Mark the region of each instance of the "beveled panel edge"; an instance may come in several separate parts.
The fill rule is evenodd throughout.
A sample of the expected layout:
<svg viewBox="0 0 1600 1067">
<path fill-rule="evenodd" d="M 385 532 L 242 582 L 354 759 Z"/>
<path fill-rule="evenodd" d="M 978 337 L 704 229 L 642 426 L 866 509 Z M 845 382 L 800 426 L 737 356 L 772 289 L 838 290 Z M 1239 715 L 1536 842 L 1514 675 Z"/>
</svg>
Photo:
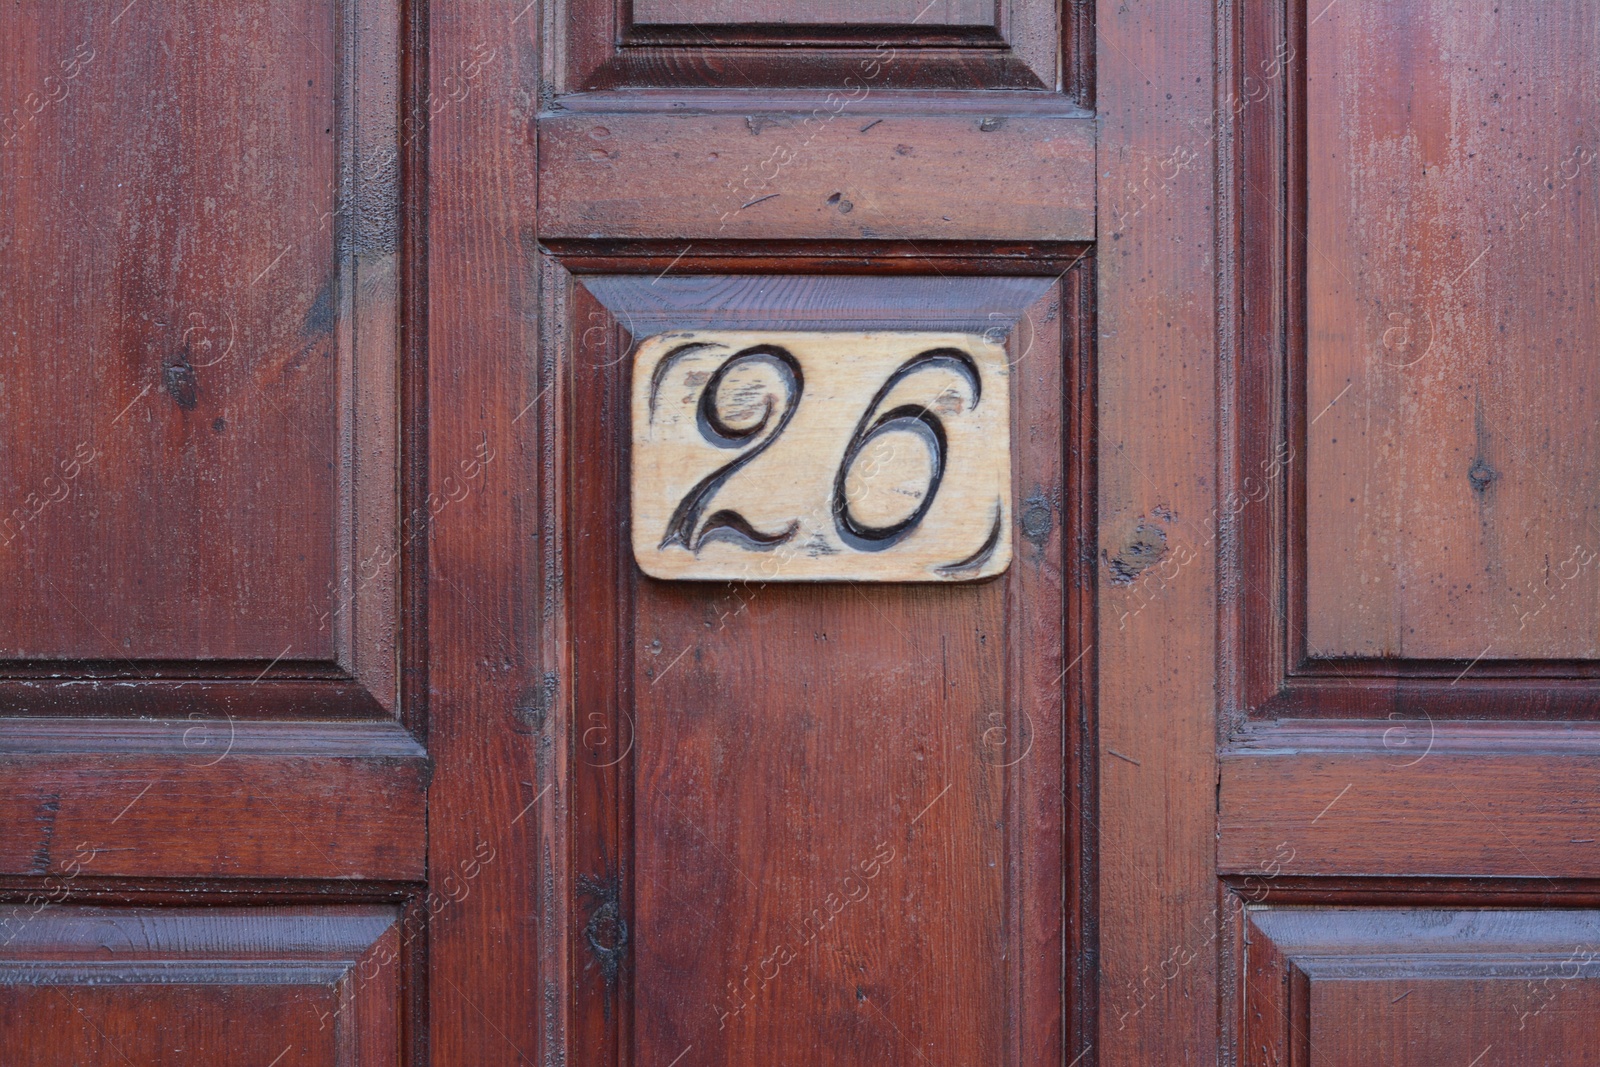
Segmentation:
<svg viewBox="0 0 1600 1067">
<path fill-rule="evenodd" d="M 767 87 L 806 86 L 824 90 L 854 81 L 887 89 L 1018 88 L 1047 92 L 1080 91 L 1087 80 L 1082 37 L 1093 14 L 1090 0 L 1040 3 L 1036 0 L 1000 0 L 993 26 L 941 29 L 923 26 L 853 24 L 843 27 L 692 26 L 680 32 L 673 26 L 634 27 L 629 6 L 616 0 L 570 0 L 549 6 L 544 25 L 547 67 L 561 79 L 556 90 L 665 87 L 678 89 L 753 84 L 749 73 L 730 77 L 727 72 L 756 71 Z"/>
<path fill-rule="evenodd" d="M 93 754 L 123 756 L 177 756 L 203 763 L 212 756 L 235 755 L 330 758 L 423 759 L 427 752 L 402 725 L 387 719 L 359 722 L 308 722 L 186 718 L 162 720 L 106 718 L 0 717 L 0 758 L 23 755 Z"/>
</svg>

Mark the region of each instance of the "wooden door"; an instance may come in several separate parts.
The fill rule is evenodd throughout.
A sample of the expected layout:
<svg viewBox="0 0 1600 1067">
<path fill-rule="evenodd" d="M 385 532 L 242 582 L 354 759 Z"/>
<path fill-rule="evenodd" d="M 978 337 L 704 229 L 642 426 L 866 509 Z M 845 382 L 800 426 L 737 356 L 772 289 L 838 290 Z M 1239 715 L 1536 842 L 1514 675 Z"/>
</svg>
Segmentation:
<svg viewBox="0 0 1600 1067">
<path fill-rule="evenodd" d="M 548 772 L 562 800 L 541 812 L 548 853 L 569 858 L 548 883 L 541 971 L 552 1051 L 583 1067 L 947 1062 L 1065 1064 L 1082 953 L 1084 886 L 1069 790 L 1076 789 L 1084 588 L 1073 584 L 1087 501 L 1093 136 L 1084 93 L 1081 28 L 1054 2 L 806 4 L 573 2 L 551 6 L 537 134 L 542 368 L 527 388 L 548 431 L 539 518 L 561 564 L 549 570 L 550 686 L 566 715 Z M 951 417 L 946 495 L 983 460 L 976 441 L 956 442 L 958 420 L 1009 402 L 1006 494 L 985 564 L 954 550 L 928 568 L 919 547 L 965 521 L 935 502 L 915 537 L 880 550 L 849 539 L 824 490 L 852 469 L 851 430 L 899 396 L 920 414 L 931 399 L 890 385 L 920 352 L 982 350 L 998 360 L 981 399 L 947 379 L 975 408 Z M 658 455 L 667 408 L 699 407 L 690 460 L 719 480 L 702 524 L 666 524 L 667 507 L 690 498 Z M 748 451 L 707 424 L 738 415 L 740 389 L 717 385 L 746 352 L 794 362 L 757 389 L 762 445 Z M 986 529 L 990 495 L 967 516 Z M 701 365 L 688 349 L 723 342 Z"/>
<path fill-rule="evenodd" d="M 1252 0 L 1231 5 L 1147 4 L 1099 6 L 1099 589 L 1099 1053 L 1103 1063 L 1583 1065 L 1600 1061 L 1595 979 L 1597 742 L 1595 448 L 1597 190 L 1596 13 L 1591 4 L 1485 5 Z"/>
<path fill-rule="evenodd" d="M 1600 1064 L 1600 902 L 1595 373 L 1599 16 L 1575 0 L 1477 10 L 1439 0 L 1190 2 L 573 0 L 232 4 L 23 0 L 0 13 L 0 326 L 0 1045 L 5 1063 L 691 1067 L 704 1064 Z"/>
<path fill-rule="evenodd" d="M 0 887 L 0 1058 L 13 1064 L 395 1064 L 414 1046 L 420 954 L 441 913 L 428 880 L 461 861 L 479 868 L 505 840 L 485 825 L 480 853 L 466 835 L 428 836 L 427 602 L 416 520 L 424 505 L 416 332 L 406 309 L 417 271 L 399 175 L 415 171 L 414 147 L 401 127 L 406 24 L 398 3 L 237 5 L 170 0 L 111 5 L 29 2 L 0 13 L 8 60 L 0 80 L 0 304 L 4 304 L 4 376 L 0 394 Z"/>
<path fill-rule="evenodd" d="M 1 1047 L 6 1064 L 677 1064 L 773 1062 L 1064 1062 L 1084 984 L 1088 864 L 1077 859 L 1087 589 L 1076 581 L 1088 527 L 1094 142 L 1085 11 L 1040 0 L 987 4 L 403 4 L 384 0 L 248 5 L 141 0 L 117 5 L 28 2 L 6 8 L 0 298 L 5 314 L 0 590 Z M 809 388 L 792 458 L 718 490 L 720 511 L 691 514 L 680 559 L 741 551 L 730 495 L 788 480 L 817 493 L 856 477 L 845 453 L 897 432 L 929 447 L 920 512 L 882 521 L 823 509 L 772 581 L 650 571 L 628 533 L 654 483 L 629 484 L 636 371 L 673 336 L 689 332 L 803 360 Z M 709 419 L 739 421 L 710 387 Z"/>
</svg>

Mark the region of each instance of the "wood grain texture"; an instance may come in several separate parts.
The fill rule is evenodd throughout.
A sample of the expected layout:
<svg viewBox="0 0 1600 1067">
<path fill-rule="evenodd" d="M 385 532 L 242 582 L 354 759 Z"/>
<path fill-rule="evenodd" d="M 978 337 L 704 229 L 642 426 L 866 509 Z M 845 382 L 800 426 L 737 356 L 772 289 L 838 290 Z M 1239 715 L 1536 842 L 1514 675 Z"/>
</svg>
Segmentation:
<svg viewBox="0 0 1600 1067">
<path fill-rule="evenodd" d="M 630 491 L 633 556 L 647 575 L 666 579 L 765 581 L 965 581 L 1003 573 L 1011 560 L 1010 366 L 1001 344 L 980 335 L 951 333 L 812 333 L 786 331 L 680 331 L 647 339 L 634 351 L 631 398 L 632 442 Z"/>
<path fill-rule="evenodd" d="M 961 0 L 874 0 L 849 5 L 832 0 L 804 4 L 757 0 L 752 3 L 706 0 L 677 4 L 655 0 L 560 0 L 547 6 L 547 24 L 563 43 L 549 68 L 555 90 L 562 93 L 593 89 L 774 89 L 806 87 L 859 99 L 862 90 L 1006 88 L 1057 91 L 1064 83 L 1082 100 L 1088 0 L 997 0 L 993 4 Z"/>
<path fill-rule="evenodd" d="M 1254 731 L 1221 756 L 1218 864 L 1232 874 L 1257 872 L 1261 860 L 1289 850 L 1294 856 L 1279 864 L 1285 873 L 1327 876 L 1391 875 L 1600 878 L 1600 849 L 1594 827 L 1600 811 L 1600 735 L 1588 724 L 1434 723 L 1419 717 L 1368 723 L 1287 723 Z"/>
<path fill-rule="evenodd" d="M 1315 420 L 1306 430 L 1306 640 L 1310 656 L 1510 660 L 1593 659 L 1600 651 L 1600 496 L 1594 483 L 1600 466 L 1600 400 L 1578 383 L 1594 380 L 1600 328 L 1600 280 L 1577 267 L 1600 238 L 1600 126 L 1591 103 L 1599 92 L 1600 13 L 1585 4 L 1470 12 L 1437 0 L 1408 0 L 1376 9 L 1339 5 L 1309 26 L 1305 42 L 1307 309 L 1305 405 Z"/>
<path fill-rule="evenodd" d="M 439 0 L 415 11 L 413 68 L 420 135 L 409 163 L 427 222 L 409 235 L 423 258 L 413 293 L 427 314 L 414 331 L 426 357 L 427 486 L 443 505 L 426 511 L 427 655 L 427 746 L 433 765 L 427 839 L 429 894 L 424 903 L 426 967 L 415 986 L 427 1031 L 417 1035 L 409 1055 L 427 1064 L 505 1067 L 562 1063 L 563 1027 L 559 993 L 540 982 L 540 955 L 558 953 L 561 916 L 550 912 L 538 886 L 558 869 L 566 849 L 559 830 L 567 801 L 563 758 L 570 721 L 555 670 L 563 659 L 557 548 L 539 503 L 549 491 L 553 392 L 548 352 L 542 353 L 534 206 L 537 194 L 532 117 L 540 83 L 542 8 L 467 0 Z"/>
<path fill-rule="evenodd" d="M 680 24 L 708 26 L 738 24 L 771 24 L 788 28 L 813 24 L 861 26 L 877 24 L 896 25 L 993 25 L 997 6 L 990 0 L 936 0 L 931 5 L 924 0 L 827 0 L 691 0 L 682 4 L 667 0 L 634 0 L 631 13 L 635 24 Z"/>
<path fill-rule="evenodd" d="M 0 1031 L 9 1063 L 38 1067 L 68 1063 L 127 1062 L 153 1065 L 266 1061 L 276 1054 L 283 1063 L 388 1067 L 399 1062 L 402 1004 L 395 960 L 398 912 L 393 907 L 253 908 L 133 908 L 0 906 Z"/>
<path fill-rule="evenodd" d="M 251 723 L 193 719 L 136 723 L 80 719 L 5 720 L 0 750 L 0 823 L 9 828 L 0 842 L 0 873 L 38 876 L 165 877 L 418 879 L 425 872 L 421 853 L 427 777 L 424 753 L 411 737 L 391 722 L 359 725 Z"/>
<path fill-rule="evenodd" d="M 423 1062 L 419 918 L 460 897 L 465 871 L 427 862 L 429 757 L 419 740 L 426 694 L 416 546 L 440 500 L 458 495 L 459 471 L 433 495 L 417 476 L 418 380 L 402 321 L 421 325 L 406 215 L 418 135 L 399 4 L 387 0 L 251 9 L 179 1 L 120 5 L 13 3 L 0 14 L 9 57 L 0 82 L 0 356 L 0 838 L 0 1025 L 7 1064 L 317 1063 L 341 1067 Z"/>
<path fill-rule="evenodd" d="M 10 710 L 46 711 L 66 699 L 56 682 L 102 674 L 108 663 L 148 677 L 176 666 L 193 678 L 328 678 L 345 683 L 346 694 L 323 693 L 323 703 L 396 709 L 398 430 L 393 226 L 398 208 L 392 163 L 398 127 L 396 6 L 361 0 L 358 29 L 323 6 L 227 11 L 190 3 L 144 7 L 103 19 L 90 4 L 12 6 L 0 20 L 20 51 L 0 82 L 4 178 L 0 185 L 0 299 L 7 307 L 7 387 L 0 394 L 0 678 L 47 667 L 31 688 L 4 684 Z"/>
<path fill-rule="evenodd" d="M 1055 97 L 1053 113 L 1029 99 L 956 100 L 935 114 L 892 110 L 874 98 L 852 105 L 846 98 L 778 100 L 758 106 L 729 100 L 735 109 L 678 113 L 619 111 L 607 95 L 599 94 L 587 107 L 575 99 L 539 121 L 540 151 L 550 174 L 541 189 L 539 230 L 545 238 L 674 239 L 863 239 L 1038 241 L 1081 241 L 1093 238 L 1093 128 L 1089 119 L 1062 116 L 1072 108 Z"/>
<path fill-rule="evenodd" d="M 1218 348 L 1217 307 L 1227 277 L 1216 259 L 1216 64 L 1227 55 L 1215 6 L 1158 0 L 1137 4 L 1103 2 L 1096 5 L 1099 223 L 1097 321 L 1099 476 L 1095 553 L 1098 597 L 1098 916 L 1099 974 L 1096 1037 L 1068 1050 L 1108 1067 L 1221 1062 L 1218 1003 L 1219 896 L 1215 877 L 1216 611 L 1215 537 L 1218 497 L 1216 396 L 1226 362 Z M 1192 965 L 1172 970 L 1174 954 L 1192 954 Z"/>
<path fill-rule="evenodd" d="M 1252 909 L 1247 920 L 1245 984 L 1248 1002 L 1241 1062 L 1249 1067 L 1311 1062 L 1343 1067 L 1380 1062 L 1410 1065 L 1481 1062 L 1590 1065 L 1600 1063 L 1600 965 L 1600 915 L 1592 911 L 1523 911 L 1360 908 L 1272 909 Z"/>
<path fill-rule="evenodd" d="M 1551 12 L 1498 12 L 1493 34 L 1442 5 L 1402 4 L 1376 23 L 1361 12 L 1316 20 L 1300 6 L 1262 3 L 1241 17 L 1240 57 L 1229 90 L 1242 165 L 1237 172 L 1241 366 L 1231 393 L 1238 420 L 1222 514 L 1238 534 L 1238 595 L 1224 629 L 1230 712 L 1235 718 L 1431 716 L 1592 719 L 1596 664 L 1571 635 L 1591 628 L 1593 577 L 1583 433 L 1552 438 L 1523 413 L 1548 409 L 1564 420 L 1576 409 L 1535 405 L 1533 393 L 1583 373 L 1571 332 L 1588 329 L 1587 313 L 1566 313 L 1576 291 L 1557 282 L 1566 241 L 1589 223 L 1583 78 L 1564 78 L 1594 25 L 1562 22 Z M 1512 56 L 1537 56 L 1558 93 L 1514 91 L 1531 68 Z M 1538 163 L 1538 153 L 1567 139 L 1566 168 Z M 1412 72 L 1439 49 L 1477 62 L 1426 62 L 1426 78 Z M 1479 242 L 1456 268 L 1447 264 L 1457 244 Z M 1535 194 L 1521 184 L 1534 170 L 1551 180 Z M 1556 389 L 1561 405 L 1582 404 L 1584 394 Z M 1395 33 L 1411 42 L 1402 53 L 1392 48 Z"/>
<path fill-rule="evenodd" d="M 572 326 L 568 522 L 570 602 L 591 605 L 573 618 L 575 733 L 570 955 L 574 1061 L 589 1065 L 654 1061 L 739 1062 L 804 1054 L 839 1064 L 937 1054 L 1029 1064 L 1062 1063 L 1067 894 L 1064 878 L 1063 731 L 1065 454 L 1064 381 L 1064 302 L 1050 279 L 705 277 L 683 279 L 680 291 L 653 299 L 647 261 L 634 279 L 572 279 L 565 311 Z M 741 322 L 751 331 L 829 315 L 884 330 L 912 324 L 929 309 L 1004 332 L 1020 383 L 1013 407 L 1013 492 L 1030 503 L 1015 564 L 999 581 L 947 587 L 656 582 L 634 569 L 625 523 L 631 338 L 619 328 L 644 304 L 670 330 Z M 676 268 L 692 275 L 705 269 L 689 255 Z M 918 298 L 945 289 L 951 299 L 926 305 Z"/>
<path fill-rule="evenodd" d="M 1585 981 L 1531 1014 L 1525 999 L 1555 964 L 1537 956 L 1574 932 L 1565 908 L 1592 906 L 1597 739 L 1591 723 L 1596 711 L 1594 663 L 1576 634 L 1589 627 L 1587 429 L 1553 430 L 1584 410 L 1582 337 L 1593 315 L 1563 265 L 1594 216 L 1582 150 L 1565 169 L 1540 155 L 1593 143 L 1586 99 L 1594 19 L 1576 6 L 1473 13 L 1426 1 L 1368 9 L 1262 1 L 1238 6 L 1222 40 L 1224 339 L 1236 340 L 1237 365 L 1224 364 L 1217 544 L 1224 564 L 1220 665 L 1226 725 L 1217 777 L 1217 863 L 1230 885 L 1221 903 L 1236 907 L 1241 886 L 1303 909 L 1248 912 L 1221 944 L 1224 1039 L 1246 1063 L 1588 1062 L 1596 1003 Z M 1525 906 L 1520 943 L 1495 944 L 1473 920 L 1484 906 Z M 1463 909 L 1411 917 L 1374 906 L 1410 901 Z M 1542 573 L 1531 590 L 1505 580 L 1531 563 Z M 1277 923 L 1266 940 L 1252 923 Z"/>
</svg>

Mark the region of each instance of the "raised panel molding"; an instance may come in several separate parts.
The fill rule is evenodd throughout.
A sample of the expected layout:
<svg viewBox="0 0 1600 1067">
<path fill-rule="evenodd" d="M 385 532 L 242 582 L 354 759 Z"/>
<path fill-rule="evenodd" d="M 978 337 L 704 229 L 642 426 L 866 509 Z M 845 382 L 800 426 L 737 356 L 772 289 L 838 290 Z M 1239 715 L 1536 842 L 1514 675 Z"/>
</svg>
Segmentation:
<svg viewBox="0 0 1600 1067">
<path fill-rule="evenodd" d="M 1248 718 L 1455 718 L 1590 719 L 1600 716 L 1600 576 L 1593 478 L 1600 464 L 1588 394 L 1550 395 L 1539 382 L 1587 373 L 1571 361 L 1591 358 L 1598 330 L 1586 312 L 1537 329 L 1521 322 L 1517 292 L 1526 285 L 1586 302 L 1565 270 L 1594 220 L 1571 181 L 1551 179 L 1564 159 L 1577 168 L 1596 145 L 1587 86 L 1600 20 L 1589 7 L 1560 8 L 1570 25 L 1550 27 L 1558 9 L 1496 8 L 1488 32 L 1478 15 L 1430 0 L 1364 10 L 1339 5 L 1320 15 L 1298 0 L 1251 0 L 1235 14 L 1238 55 L 1223 99 L 1237 165 L 1226 237 L 1238 250 L 1237 361 L 1224 378 L 1232 421 L 1215 524 L 1226 571 L 1221 658 L 1226 704 L 1236 726 Z M 1451 57 L 1400 64 L 1397 39 L 1423 54 L 1449 46 Z M 1451 125 L 1479 113 L 1504 114 L 1504 130 Z M 1137 580 L 1143 599 L 1159 594 L 1159 575 Z M 1564 48 L 1515 47 L 1523 40 L 1561 40 Z M 1436 23 L 1444 37 L 1418 37 Z"/>
<path fill-rule="evenodd" d="M 632 26 L 760 26 L 794 30 L 812 26 L 853 28 L 872 26 L 937 28 L 977 26 L 994 27 L 1002 7 L 991 0 L 835 0 L 687 0 L 632 0 L 629 14 Z"/>
<path fill-rule="evenodd" d="M 83 21 L 169 43 L 131 51 L 90 35 L 88 60 L 50 121 L 24 131 L 39 173 L 10 192 L 32 207 L 11 212 L 0 292 L 21 332 L 17 382 L 0 399 L 0 496 L 0 714 L 374 718 L 399 715 L 404 599 L 418 588 L 412 543 L 422 519 L 412 478 L 402 478 L 402 439 L 413 436 L 399 326 L 408 268 L 402 253 L 402 177 L 412 145 L 401 141 L 401 6 L 390 0 L 248 8 L 176 2 Z M 48 15 L 27 15 L 47 33 L 77 34 Z M 108 145 L 107 122 L 124 134 Z"/>
<path fill-rule="evenodd" d="M 572 867 L 542 906 L 560 931 L 542 975 L 551 988 L 567 988 L 566 1041 L 581 1067 L 669 1061 L 692 1043 L 696 1057 L 761 1060 L 796 1026 L 828 1046 L 844 1018 L 863 1021 L 834 1055 L 891 1059 L 905 1051 L 885 1017 L 915 1042 L 929 1041 L 974 1060 L 1032 1064 L 1058 1058 L 1065 1038 L 1060 992 L 1090 967 L 1083 939 L 1088 873 L 1079 826 L 1062 799 L 1082 779 L 1063 763 L 1064 731 L 1076 729 L 1061 702 L 1080 706 L 1093 626 L 1092 588 L 1066 585 L 1064 560 L 1086 555 L 1092 366 L 1088 360 L 1088 262 L 1078 255 L 984 265 L 978 253 L 956 273 L 885 276 L 882 260 L 859 255 L 848 274 L 818 258 L 672 252 L 631 257 L 546 261 L 543 299 L 548 321 L 568 324 L 553 340 L 551 379 L 564 447 L 554 534 L 563 547 L 576 747 L 567 764 L 572 800 L 561 829 Z M 1003 345 L 1012 366 L 1014 556 L 1010 569 L 990 582 L 932 585 L 656 581 L 637 569 L 628 530 L 632 362 L 646 338 L 685 331 L 968 333 Z M 770 795 L 802 780 L 817 804 L 861 813 L 858 820 L 822 833 Z M 826 981 L 833 936 L 882 947 L 854 987 Z M 926 900 L 925 932 L 901 930 L 897 900 Z M 948 854 L 974 872 L 956 888 L 940 882 Z M 932 673 L 901 669 L 932 650 L 945 659 Z M 895 760 L 885 754 L 915 749 L 927 759 Z M 707 904 L 685 923 L 685 901 Z"/>
<path fill-rule="evenodd" d="M 994 3 L 875 0 L 850 5 L 831 0 L 797 3 L 696 0 L 681 4 L 639 0 L 568 0 L 551 6 L 549 28 L 565 45 L 557 55 L 564 91 L 633 87 L 814 87 L 850 93 L 857 89 L 1004 88 L 1083 92 L 1089 79 L 1079 73 L 1090 48 L 1086 33 L 1092 5 L 1074 0 L 998 0 Z"/>
<path fill-rule="evenodd" d="M 398 909 L 386 906 L 164 908 L 0 905 L 0 1045 L 14 1067 L 48 1067 L 70 1048 L 81 1062 L 158 1064 L 287 1062 L 330 1067 L 391 1067 L 400 1062 L 403 1013 Z"/>
<path fill-rule="evenodd" d="M 1571 910 L 1468 910 L 1310 907 L 1296 908 L 1253 907 L 1245 910 L 1240 1050 L 1243 1067 L 1358 1067 L 1379 1062 L 1396 1067 L 1433 1067 L 1440 1064 L 1500 1064 L 1593 1067 L 1600 1057 L 1600 912 Z"/>
</svg>

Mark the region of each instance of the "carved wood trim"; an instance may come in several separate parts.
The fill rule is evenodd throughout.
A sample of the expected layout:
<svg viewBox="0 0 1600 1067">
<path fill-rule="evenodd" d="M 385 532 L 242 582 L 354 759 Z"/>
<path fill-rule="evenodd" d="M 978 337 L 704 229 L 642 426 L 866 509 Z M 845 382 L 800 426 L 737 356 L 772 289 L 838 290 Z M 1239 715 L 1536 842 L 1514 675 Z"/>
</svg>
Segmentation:
<svg viewBox="0 0 1600 1067">
<path fill-rule="evenodd" d="M 0 905 L 0 986 L 48 987 L 71 1002 L 73 986 L 100 991 L 114 986 L 302 986 L 327 998 L 305 1002 L 308 1026 L 331 1029 L 338 1062 L 353 1067 L 386 1067 L 399 1062 L 406 1030 L 398 908 L 371 904 L 276 908 L 223 907 L 219 908 L 60 906 L 41 911 L 22 905 Z"/>
<path fill-rule="evenodd" d="M 560 40 L 553 68 L 561 73 L 560 92 L 621 88 L 715 86 L 776 88 L 804 86 L 851 89 L 851 81 L 883 88 L 1021 88 L 1052 91 L 1081 88 L 1083 81 L 1070 67 L 1081 63 L 1078 39 L 1091 4 L 1070 0 L 1064 5 L 1036 0 L 996 0 L 994 21 L 986 26 L 771 24 L 696 25 L 636 24 L 628 0 L 568 0 L 552 6 L 546 25 L 552 40 Z"/>
</svg>

